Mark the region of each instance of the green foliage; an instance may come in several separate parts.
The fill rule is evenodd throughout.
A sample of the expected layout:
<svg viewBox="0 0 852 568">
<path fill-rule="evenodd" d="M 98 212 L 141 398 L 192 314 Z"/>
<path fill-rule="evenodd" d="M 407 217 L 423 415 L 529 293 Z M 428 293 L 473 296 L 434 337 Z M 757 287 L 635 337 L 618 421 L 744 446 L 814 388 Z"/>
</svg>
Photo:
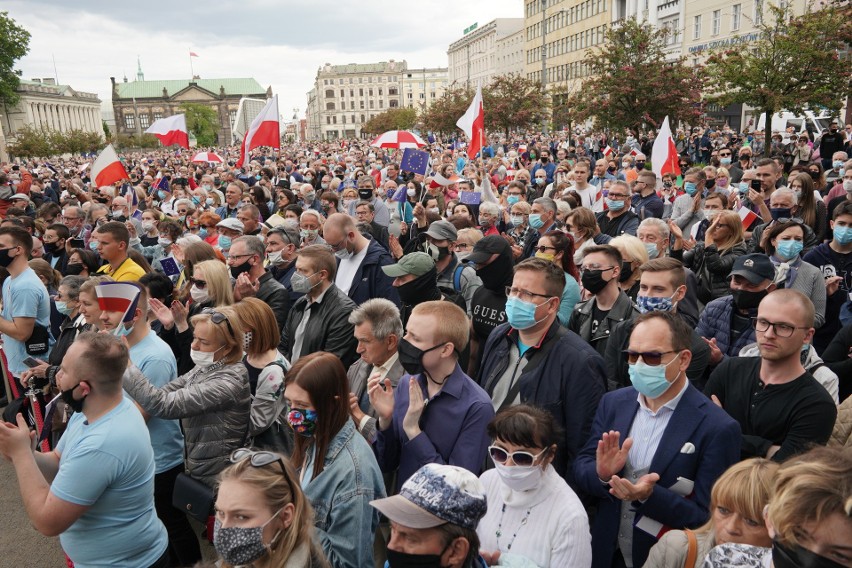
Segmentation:
<svg viewBox="0 0 852 568">
<path fill-rule="evenodd" d="M 690 122 L 700 115 L 701 110 L 699 105 L 703 84 L 701 69 L 687 64 L 686 55 L 674 60 L 668 60 L 666 54 L 667 31 L 631 18 L 607 29 L 604 44 L 588 51 L 584 62 L 592 75 L 583 82 L 582 86 L 570 99 L 568 106 L 573 109 L 577 120 L 594 119 L 598 127 L 639 130 L 648 124 L 659 125 L 667 114 L 673 124 L 682 121 Z"/>
<path fill-rule="evenodd" d="M 64 132 L 54 130 L 38 129 L 31 126 L 26 126 L 16 132 L 14 139 L 8 146 L 8 150 L 11 155 L 19 157 L 44 157 L 63 154 L 78 154 L 92 152 L 100 150 L 104 144 L 103 140 L 98 133 L 75 130 Z"/>
<path fill-rule="evenodd" d="M 114 144 L 116 150 L 131 149 L 154 149 L 161 146 L 159 140 L 154 136 L 150 134 L 142 134 L 141 137 L 136 135 L 119 135 L 115 137 Z"/>
<path fill-rule="evenodd" d="M 104 135 L 104 137 L 107 142 L 111 142 L 113 137 L 109 127 L 106 121 L 102 119 L 102 128 Z"/>
<path fill-rule="evenodd" d="M 373 116 L 362 127 L 362 131 L 367 133 L 378 134 L 392 130 L 408 130 L 415 126 L 417 119 L 417 111 L 413 108 L 393 108 Z"/>
<path fill-rule="evenodd" d="M 455 123 L 467 110 L 475 94 L 473 90 L 458 85 L 454 83 L 445 90 L 442 96 L 432 103 L 422 115 L 421 119 L 424 129 L 446 135 L 459 132 Z M 490 127 L 486 119 L 486 128 Z"/>
<path fill-rule="evenodd" d="M 18 26 L 14 19 L 10 18 L 4 10 L 0 15 L 0 101 L 10 106 L 18 103 L 19 95 L 15 92 L 19 85 L 19 78 L 20 72 L 14 69 L 15 62 L 29 52 L 30 33 L 22 27 Z"/>
<path fill-rule="evenodd" d="M 197 103 L 184 103 L 180 106 L 186 116 L 186 122 L 188 130 L 196 137 L 198 147 L 206 147 L 215 145 L 217 140 L 218 120 L 217 111 L 209 106 Z"/>
<path fill-rule="evenodd" d="M 496 75 L 483 90 L 483 103 L 485 114 L 485 123 L 486 129 L 498 129 L 502 131 L 508 136 L 511 129 L 524 129 L 541 123 L 547 118 L 548 102 L 547 98 L 542 92 L 541 83 L 516 74 Z"/>
<path fill-rule="evenodd" d="M 782 9 L 769 4 L 769 13 L 758 28 L 759 38 L 747 46 L 717 51 L 708 59 L 706 69 L 709 77 L 714 77 L 707 99 L 721 105 L 744 103 L 766 113 L 765 143 L 767 149 L 771 147 L 771 115 L 783 109 L 800 114 L 807 108 L 839 109 L 852 88 L 852 73 L 849 61 L 843 61 L 838 53 L 850 44 L 852 37 L 852 21 L 849 8 L 831 6 L 793 18 L 788 9 Z"/>
</svg>

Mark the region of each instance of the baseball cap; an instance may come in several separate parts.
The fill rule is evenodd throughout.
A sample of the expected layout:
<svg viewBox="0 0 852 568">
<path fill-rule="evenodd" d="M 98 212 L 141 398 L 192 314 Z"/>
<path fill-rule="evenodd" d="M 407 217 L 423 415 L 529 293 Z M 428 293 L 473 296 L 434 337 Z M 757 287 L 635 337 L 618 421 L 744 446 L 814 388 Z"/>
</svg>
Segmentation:
<svg viewBox="0 0 852 568">
<path fill-rule="evenodd" d="M 416 529 L 432 528 L 448 523 L 474 531 L 487 510 L 487 501 L 484 487 L 479 478 L 469 471 L 460 467 L 433 463 L 424 465 L 405 482 L 397 495 L 372 501 L 371 505 L 391 520 L 405 527 Z"/>
<path fill-rule="evenodd" d="M 29 201 L 30 197 L 26 194 L 21 193 L 17 193 L 9 197 L 9 201 L 21 200 L 25 200 Z"/>
<path fill-rule="evenodd" d="M 768 256 L 758 253 L 753 253 L 738 257 L 735 261 L 731 272 L 727 278 L 736 275 L 744 277 L 752 284 L 758 284 L 766 280 L 774 280 L 776 272 L 774 266 Z"/>
<path fill-rule="evenodd" d="M 505 252 L 511 253 L 511 248 L 507 241 L 502 236 L 496 235 L 492 235 L 480 239 L 474 246 L 472 251 L 464 261 L 469 264 L 483 264 L 487 262 L 493 254 L 497 254 Z"/>
<path fill-rule="evenodd" d="M 216 227 L 221 227 L 237 231 L 241 233 L 244 231 L 244 224 L 236 218 L 226 218 L 218 223 Z"/>
<path fill-rule="evenodd" d="M 424 252 L 412 252 L 402 256 L 396 264 L 386 265 L 381 268 L 387 276 L 394 278 L 411 274 L 418 277 L 425 274 L 435 267 L 435 262 L 431 256 Z"/>
<path fill-rule="evenodd" d="M 450 222 L 446 220 L 439 220 L 431 223 L 428 230 L 426 232 L 427 235 L 437 240 L 448 240 L 452 242 L 456 242 L 458 233 L 456 227 Z"/>
</svg>

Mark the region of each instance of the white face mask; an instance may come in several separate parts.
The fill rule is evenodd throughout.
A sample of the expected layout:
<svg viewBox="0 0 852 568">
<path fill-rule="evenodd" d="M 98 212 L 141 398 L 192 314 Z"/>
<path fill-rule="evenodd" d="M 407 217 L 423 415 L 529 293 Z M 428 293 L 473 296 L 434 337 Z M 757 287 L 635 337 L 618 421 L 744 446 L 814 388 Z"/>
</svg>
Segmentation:
<svg viewBox="0 0 852 568">
<path fill-rule="evenodd" d="M 852 180 L 845 180 L 844 179 L 843 184 L 844 191 L 848 193 L 852 193 Z"/>
<path fill-rule="evenodd" d="M 212 365 L 215 361 L 215 354 L 218 349 L 213 352 L 204 352 L 193 349 L 190 349 L 190 355 L 192 360 L 196 365 L 200 367 Z"/>
<path fill-rule="evenodd" d="M 198 303 L 202 303 L 209 300 L 209 295 L 206 289 L 203 290 L 198 288 L 197 286 L 193 284 L 190 290 L 190 295 L 193 300 Z"/>
<path fill-rule="evenodd" d="M 142 223 L 142 227 L 145 232 L 150 232 L 154 229 L 155 225 L 156 224 L 152 221 L 143 221 Z"/>
<path fill-rule="evenodd" d="M 706 219 L 711 220 L 719 213 L 719 210 L 704 209 L 703 212 Z"/>
<path fill-rule="evenodd" d="M 270 264 L 270 265 L 277 266 L 283 262 L 282 255 L 282 251 L 271 252 L 267 253 L 267 258 Z"/>
<path fill-rule="evenodd" d="M 495 463 L 496 469 L 503 483 L 511 489 L 519 492 L 531 490 L 539 486 L 541 482 L 544 472 L 543 468 L 539 465 L 525 466 L 507 466 L 499 463 Z"/>
</svg>

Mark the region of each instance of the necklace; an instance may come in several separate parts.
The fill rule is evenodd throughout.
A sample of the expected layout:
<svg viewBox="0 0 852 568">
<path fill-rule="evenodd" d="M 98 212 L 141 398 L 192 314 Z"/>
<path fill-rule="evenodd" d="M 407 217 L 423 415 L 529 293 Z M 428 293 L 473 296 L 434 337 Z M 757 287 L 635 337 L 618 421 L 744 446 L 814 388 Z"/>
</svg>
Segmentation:
<svg viewBox="0 0 852 568">
<path fill-rule="evenodd" d="M 525 515 L 520 524 L 513 534 L 511 539 L 507 546 L 507 551 L 510 551 L 518 532 L 520 531 L 522 527 L 526 525 L 530 515 L 532 507 L 529 507 L 526 512 Z M 498 527 L 495 533 L 497 540 L 498 549 L 500 548 L 499 539 L 503 535 L 502 528 L 503 517 L 506 509 L 506 504 L 504 503 L 502 507 L 500 520 L 498 524 Z"/>
</svg>

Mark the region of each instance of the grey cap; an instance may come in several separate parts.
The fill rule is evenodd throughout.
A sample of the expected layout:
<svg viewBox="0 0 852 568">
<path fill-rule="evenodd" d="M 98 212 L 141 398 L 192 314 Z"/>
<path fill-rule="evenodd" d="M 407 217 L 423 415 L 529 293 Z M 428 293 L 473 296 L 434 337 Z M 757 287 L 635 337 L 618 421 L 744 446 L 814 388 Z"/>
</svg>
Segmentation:
<svg viewBox="0 0 852 568">
<path fill-rule="evenodd" d="M 216 226 L 244 233 L 244 224 L 238 219 L 229 217 L 221 221 Z"/>
<path fill-rule="evenodd" d="M 458 233 L 456 227 L 450 222 L 446 220 L 440 220 L 432 222 L 431 224 L 426 232 L 427 235 L 437 240 L 447 240 L 453 242 L 457 240 Z"/>
</svg>

